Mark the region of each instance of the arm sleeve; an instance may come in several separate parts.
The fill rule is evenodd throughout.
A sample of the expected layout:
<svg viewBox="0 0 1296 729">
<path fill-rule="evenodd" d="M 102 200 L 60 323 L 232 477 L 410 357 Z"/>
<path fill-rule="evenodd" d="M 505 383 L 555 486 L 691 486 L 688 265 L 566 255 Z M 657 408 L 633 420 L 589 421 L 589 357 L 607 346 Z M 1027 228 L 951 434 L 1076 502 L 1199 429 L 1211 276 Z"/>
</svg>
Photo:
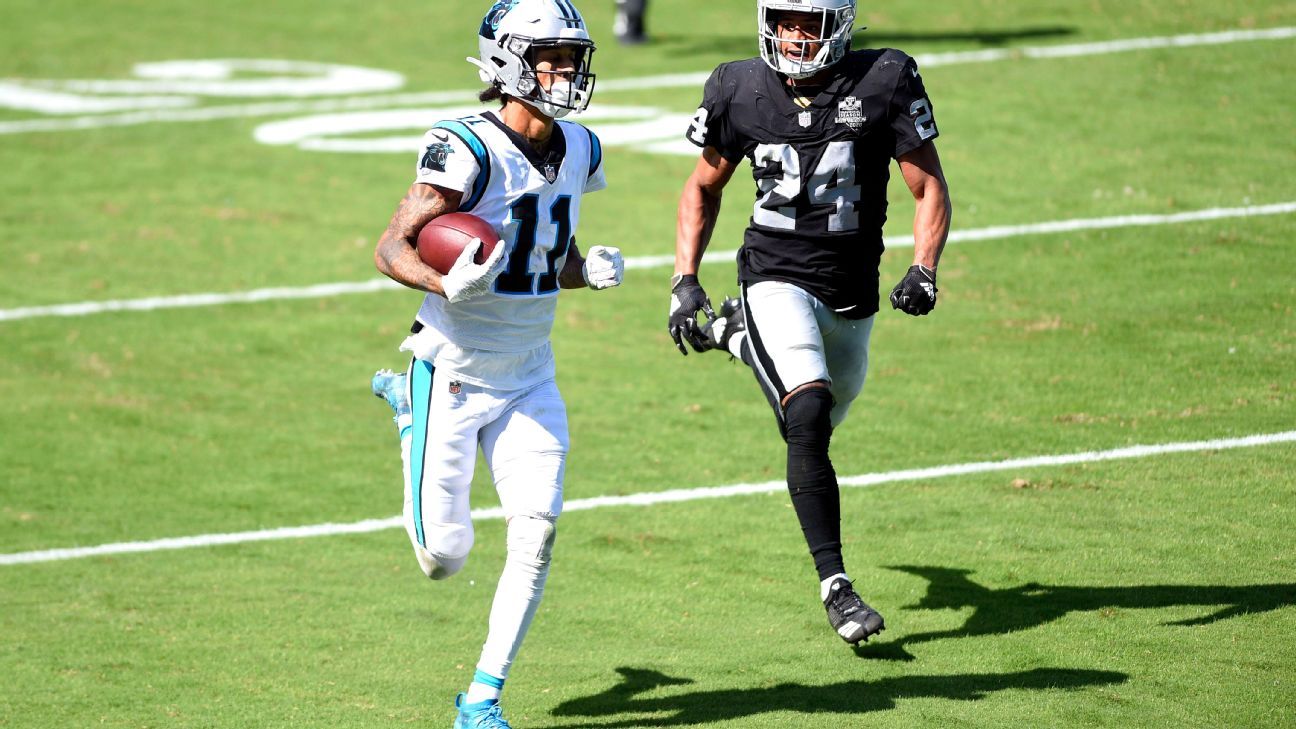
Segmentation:
<svg viewBox="0 0 1296 729">
<path fill-rule="evenodd" d="M 584 193 L 595 192 L 607 188 L 607 183 L 604 173 L 601 143 L 597 135 L 590 130 L 586 128 L 590 141 L 590 151 L 589 174 L 583 190 Z"/>
<path fill-rule="evenodd" d="M 895 139 L 894 157 L 898 158 L 904 154 L 917 148 L 928 141 L 936 138 L 939 134 L 934 118 L 932 105 L 928 98 L 916 62 L 908 57 L 900 71 L 893 94 L 890 110 L 892 128 Z"/>
<path fill-rule="evenodd" d="M 444 188 L 465 192 L 471 190 L 480 170 L 477 156 L 465 141 L 457 134 L 447 129 L 433 128 L 424 135 L 416 167 L 416 182 L 436 185 Z"/>
<path fill-rule="evenodd" d="M 699 147 L 713 147 L 726 159 L 732 162 L 740 161 L 743 156 L 741 145 L 735 138 L 733 128 L 729 120 L 729 97 L 730 89 L 724 80 L 725 66 L 720 66 L 711 75 L 705 84 L 702 102 L 691 122 L 685 136 L 690 142 Z"/>
</svg>

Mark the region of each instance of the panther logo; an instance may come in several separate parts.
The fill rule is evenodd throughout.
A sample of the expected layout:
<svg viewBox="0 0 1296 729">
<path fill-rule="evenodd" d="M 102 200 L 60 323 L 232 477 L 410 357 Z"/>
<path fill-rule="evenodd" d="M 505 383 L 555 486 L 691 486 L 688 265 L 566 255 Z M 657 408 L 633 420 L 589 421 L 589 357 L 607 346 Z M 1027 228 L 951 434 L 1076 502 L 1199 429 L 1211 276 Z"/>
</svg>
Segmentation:
<svg viewBox="0 0 1296 729">
<path fill-rule="evenodd" d="M 485 16 L 481 27 L 479 31 L 479 35 L 491 40 L 495 40 L 495 34 L 504 18 L 521 0 L 497 0 Z"/>
<path fill-rule="evenodd" d="M 438 142 L 427 146 L 420 165 L 424 169 L 444 172 L 446 168 L 445 166 L 449 155 L 453 153 L 453 148 L 450 144 Z"/>
</svg>

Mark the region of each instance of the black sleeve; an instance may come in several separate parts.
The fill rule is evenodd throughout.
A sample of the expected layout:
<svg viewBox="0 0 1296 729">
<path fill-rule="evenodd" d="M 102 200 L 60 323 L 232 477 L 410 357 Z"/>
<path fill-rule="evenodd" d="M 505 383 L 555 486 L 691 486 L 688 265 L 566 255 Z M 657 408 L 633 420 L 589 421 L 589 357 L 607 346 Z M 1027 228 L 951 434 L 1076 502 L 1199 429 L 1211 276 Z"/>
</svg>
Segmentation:
<svg viewBox="0 0 1296 729">
<path fill-rule="evenodd" d="M 703 99 L 686 133 L 686 138 L 692 143 L 700 147 L 714 147 L 723 157 L 731 162 L 739 162 L 743 156 L 741 146 L 734 137 L 729 118 L 729 97 L 732 92 L 731 86 L 725 83 L 724 75 L 725 65 L 715 69 L 705 84 Z"/>
<path fill-rule="evenodd" d="M 895 142 L 894 158 L 898 158 L 904 154 L 917 148 L 926 142 L 936 138 L 939 134 L 933 114 L 933 109 L 914 60 L 908 58 L 899 73 L 892 98 L 890 113 Z"/>
</svg>

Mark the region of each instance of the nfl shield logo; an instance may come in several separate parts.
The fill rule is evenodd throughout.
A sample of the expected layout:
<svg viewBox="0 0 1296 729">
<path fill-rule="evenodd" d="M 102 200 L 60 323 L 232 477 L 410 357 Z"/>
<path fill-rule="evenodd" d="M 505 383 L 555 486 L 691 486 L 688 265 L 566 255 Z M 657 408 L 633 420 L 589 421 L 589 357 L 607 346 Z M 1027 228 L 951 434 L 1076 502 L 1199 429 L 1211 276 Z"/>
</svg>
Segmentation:
<svg viewBox="0 0 1296 729">
<path fill-rule="evenodd" d="M 555 180 L 557 171 L 554 165 L 550 164 L 546 164 L 544 167 L 544 173 L 546 178 L 549 183 L 553 183 Z"/>
<path fill-rule="evenodd" d="M 462 383 L 458 381 L 451 381 L 449 384 L 449 393 L 457 395 L 461 393 L 462 389 Z"/>
<path fill-rule="evenodd" d="M 808 128 L 812 122 L 811 112 L 807 111 L 803 111 L 798 116 L 798 122 L 801 127 Z"/>
</svg>

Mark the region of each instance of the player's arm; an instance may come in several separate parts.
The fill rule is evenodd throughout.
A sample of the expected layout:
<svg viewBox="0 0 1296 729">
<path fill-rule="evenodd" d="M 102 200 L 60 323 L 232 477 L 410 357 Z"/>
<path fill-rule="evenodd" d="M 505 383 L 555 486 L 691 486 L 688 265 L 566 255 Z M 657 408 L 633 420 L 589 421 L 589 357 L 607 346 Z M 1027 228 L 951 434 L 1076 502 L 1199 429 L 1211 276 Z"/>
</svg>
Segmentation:
<svg viewBox="0 0 1296 729">
<path fill-rule="evenodd" d="M 675 259 L 675 274 L 672 278 L 672 292 L 668 326 L 669 334 L 681 354 L 688 355 L 686 343 L 699 353 L 709 346 L 696 318 L 699 311 L 712 320 L 716 316 L 697 276 L 702 256 L 709 242 L 721 209 L 722 192 L 736 169 L 736 164 L 728 160 L 713 146 L 706 146 L 682 192 L 677 215 L 677 235 Z"/>
<path fill-rule="evenodd" d="M 936 271 L 949 231 L 951 218 L 951 203 L 948 188 L 934 142 L 930 141 L 901 156 L 898 161 L 904 180 L 916 202 L 914 225 L 914 263 Z"/>
<path fill-rule="evenodd" d="M 430 184 L 415 182 L 401 201 L 376 246 L 374 256 L 376 268 L 386 276 L 408 287 L 444 296 L 441 274 L 421 261 L 417 252 L 417 237 L 420 230 L 435 217 L 457 210 L 462 198 L 461 192 Z"/>
<path fill-rule="evenodd" d="M 898 161 L 902 175 L 916 202 L 914 225 L 914 255 L 913 264 L 889 296 L 893 307 L 915 316 L 929 314 L 937 304 L 936 271 L 949 231 L 951 216 L 951 205 L 948 188 L 934 142 L 928 141 L 918 147 L 899 156 Z"/>
<path fill-rule="evenodd" d="M 582 273 L 585 259 L 573 237 L 569 245 L 564 265 L 559 273 L 558 280 L 560 288 L 567 289 L 583 288 L 587 286 Z"/>
<path fill-rule="evenodd" d="M 737 168 L 736 164 L 726 159 L 713 147 L 707 146 L 703 151 L 693 172 L 685 183 L 678 208 L 675 275 L 696 275 L 703 253 L 708 245 L 721 209 L 722 193 Z"/>
</svg>

